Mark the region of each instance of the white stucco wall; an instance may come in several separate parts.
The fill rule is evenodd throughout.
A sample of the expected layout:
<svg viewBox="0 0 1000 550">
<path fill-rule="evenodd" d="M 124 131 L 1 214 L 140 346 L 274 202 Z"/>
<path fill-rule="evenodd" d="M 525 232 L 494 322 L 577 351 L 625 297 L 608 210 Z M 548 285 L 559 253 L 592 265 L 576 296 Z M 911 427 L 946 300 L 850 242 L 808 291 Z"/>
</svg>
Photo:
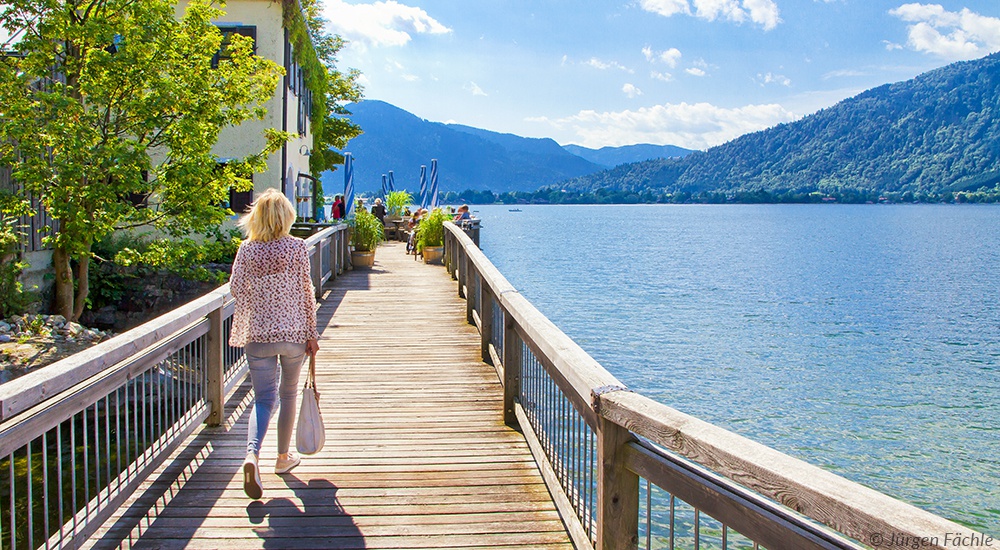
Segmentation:
<svg viewBox="0 0 1000 550">
<path fill-rule="evenodd" d="M 298 98 L 287 85 L 287 78 L 281 78 L 272 98 L 266 105 L 268 113 L 262 121 L 247 121 L 237 127 L 224 129 L 214 150 L 218 157 L 241 157 L 260 151 L 264 145 L 263 131 L 266 127 L 297 133 Z M 281 0 L 228 0 L 225 7 L 226 15 L 216 20 L 218 25 L 244 25 L 256 27 L 256 54 L 274 62 L 284 70 L 285 64 L 285 35 L 283 24 Z M 288 140 L 284 150 L 285 166 L 282 165 L 283 154 L 281 148 L 268 158 L 268 171 L 254 175 L 254 196 L 258 195 L 268 188 L 282 189 L 283 176 L 287 182 L 286 194 L 293 200 L 298 172 L 309 174 L 309 157 L 301 153 L 312 148 L 311 127 L 306 135 Z M 182 15 L 188 0 L 180 0 L 177 5 L 178 18 Z M 282 125 L 283 101 L 287 101 L 287 115 Z"/>
</svg>

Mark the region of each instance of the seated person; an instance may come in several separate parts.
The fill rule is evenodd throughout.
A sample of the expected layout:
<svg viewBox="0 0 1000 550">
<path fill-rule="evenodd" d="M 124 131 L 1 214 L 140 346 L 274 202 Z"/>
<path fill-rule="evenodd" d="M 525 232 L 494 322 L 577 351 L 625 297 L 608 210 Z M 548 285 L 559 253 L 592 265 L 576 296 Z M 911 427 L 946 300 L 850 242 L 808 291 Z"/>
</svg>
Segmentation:
<svg viewBox="0 0 1000 550">
<path fill-rule="evenodd" d="M 416 254 L 416 244 L 415 237 L 417 228 L 420 222 L 421 217 L 427 212 L 426 209 L 418 209 L 411 218 L 408 223 L 408 237 L 406 249 L 407 254 L 413 253 Z"/>
<path fill-rule="evenodd" d="M 469 207 L 467 204 L 463 204 L 458 210 L 458 212 L 454 215 L 453 220 L 454 221 L 468 220 L 471 219 L 471 215 L 469 211 Z"/>
</svg>

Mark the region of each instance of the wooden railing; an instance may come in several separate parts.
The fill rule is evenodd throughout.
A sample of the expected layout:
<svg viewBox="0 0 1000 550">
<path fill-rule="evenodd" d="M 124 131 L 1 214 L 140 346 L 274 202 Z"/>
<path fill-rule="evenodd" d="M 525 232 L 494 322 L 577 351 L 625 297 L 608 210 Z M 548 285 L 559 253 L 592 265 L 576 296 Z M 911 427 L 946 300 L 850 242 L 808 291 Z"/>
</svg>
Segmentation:
<svg viewBox="0 0 1000 550">
<path fill-rule="evenodd" d="M 466 298 L 468 321 L 480 328 L 483 359 L 494 365 L 504 388 L 504 422 L 521 427 L 577 548 L 609 549 L 697 547 L 793 549 L 832 548 L 991 548 L 1000 543 L 989 537 L 631 392 L 520 295 L 461 230 L 448 221 L 445 233 L 445 267 L 458 281 L 459 295 Z"/>
<path fill-rule="evenodd" d="M 225 399 L 247 374 L 242 349 L 227 346 L 234 303 L 227 284 L 173 311 L 89 349 L 0 386 L 0 549 L 79 546 L 185 438 L 205 422 L 213 426 L 222 423 Z M 307 238 L 313 282 L 318 296 L 325 282 L 346 270 L 349 260 L 346 225 L 330 227 Z"/>
</svg>

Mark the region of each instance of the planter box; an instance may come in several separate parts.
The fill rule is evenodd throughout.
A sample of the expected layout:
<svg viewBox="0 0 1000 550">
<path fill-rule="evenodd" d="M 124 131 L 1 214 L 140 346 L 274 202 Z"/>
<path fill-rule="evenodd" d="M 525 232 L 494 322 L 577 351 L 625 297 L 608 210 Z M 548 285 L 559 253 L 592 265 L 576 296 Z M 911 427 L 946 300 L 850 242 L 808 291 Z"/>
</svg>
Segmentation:
<svg viewBox="0 0 1000 550">
<path fill-rule="evenodd" d="M 369 268 L 373 267 L 375 256 L 375 251 L 351 251 L 351 258 L 354 268 Z"/>
<path fill-rule="evenodd" d="M 429 247 L 425 246 L 422 250 L 422 254 L 424 263 L 439 265 L 443 263 L 443 246 Z"/>
</svg>

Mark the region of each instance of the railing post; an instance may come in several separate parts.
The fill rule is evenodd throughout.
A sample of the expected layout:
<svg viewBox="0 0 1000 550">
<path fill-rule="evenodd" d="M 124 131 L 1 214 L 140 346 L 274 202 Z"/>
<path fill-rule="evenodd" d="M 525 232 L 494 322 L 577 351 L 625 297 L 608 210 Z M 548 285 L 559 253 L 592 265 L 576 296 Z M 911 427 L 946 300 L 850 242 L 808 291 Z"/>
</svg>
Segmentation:
<svg viewBox="0 0 1000 550">
<path fill-rule="evenodd" d="M 326 250 L 326 257 L 330 272 L 330 276 L 329 279 L 331 283 L 336 279 L 337 273 L 336 258 L 335 249 L 337 240 L 336 237 L 336 233 L 334 233 L 329 238 Z"/>
<path fill-rule="evenodd" d="M 206 422 L 210 426 L 217 426 L 221 424 L 223 419 L 224 395 L 224 341 L 223 304 L 220 300 L 219 306 L 208 313 L 209 325 L 207 360 L 206 383 L 206 390 L 205 394 L 210 407 L 210 413 Z"/>
<path fill-rule="evenodd" d="M 473 313 L 475 309 L 476 295 L 475 281 L 477 275 L 475 267 L 469 259 L 468 253 L 463 248 L 463 256 L 460 260 L 460 266 L 463 268 L 464 272 L 466 307 L 467 322 L 471 324 L 475 323 Z"/>
<path fill-rule="evenodd" d="M 321 243 L 317 243 L 318 247 L 310 257 L 311 260 L 310 265 L 311 276 L 314 289 L 315 296 L 318 300 L 322 295 L 322 260 L 321 255 L 322 247 Z"/>
<path fill-rule="evenodd" d="M 625 468 L 623 455 L 627 444 L 634 438 L 628 430 L 598 415 L 597 446 L 598 481 L 597 488 L 597 543 L 594 550 L 632 550 L 638 548 L 639 486 L 639 476 Z"/>
<path fill-rule="evenodd" d="M 493 326 L 493 296 L 489 286 L 485 284 L 481 284 L 480 303 L 480 309 L 479 313 L 481 322 L 480 326 L 481 330 L 481 351 L 483 361 L 492 365 L 493 361 L 489 347 L 492 341 Z"/>
<path fill-rule="evenodd" d="M 515 328 L 516 323 L 514 318 L 508 311 L 504 310 L 504 325 L 505 323 L 503 350 L 503 364 L 504 378 L 503 389 L 504 393 L 503 406 L 504 423 L 515 427 L 518 423 L 515 411 L 515 402 L 520 393 L 522 344 Z"/>
<path fill-rule="evenodd" d="M 458 277 L 457 275 L 458 285 L 458 293 L 460 297 L 468 299 L 468 272 L 465 255 L 467 256 L 463 248 L 456 246 L 457 252 L 455 258 L 457 265 Z"/>
</svg>

